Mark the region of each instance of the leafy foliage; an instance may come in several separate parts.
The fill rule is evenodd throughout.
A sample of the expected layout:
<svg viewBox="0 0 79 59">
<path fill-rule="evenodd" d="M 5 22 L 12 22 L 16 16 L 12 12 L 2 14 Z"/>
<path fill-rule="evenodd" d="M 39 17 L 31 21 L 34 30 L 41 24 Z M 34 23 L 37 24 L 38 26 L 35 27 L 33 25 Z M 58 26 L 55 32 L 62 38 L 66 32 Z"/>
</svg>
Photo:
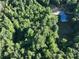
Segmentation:
<svg viewBox="0 0 79 59">
<path fill-rule="evenodd" d="M 79 33 L 78 35 L 79 31 L 78 24 L 79 24 L 78 20 L 79 16 L 78 17 L 79 9 L 79 5 L 76 3 L 79 1 L 75 0 L 4 0 L 5 4 L 4 10 L 1 12 L 0 13 L 0 59 L 79 59 Z M 72 16 L 72 15 L 74 16 L 70 18 L 72 23 L 73 29 L 72 28 L 73 32 L 74 33 L 70 33 L 64 37 L 62 39 L 60 34 L 59 36 L 59 29 L 60 31 L 59 27 L 58 22 L 59 17 L 52 14 L 52 9 L 50 8 L 50 4 L 53 4 L 54 6 L 54 3 L 57 5 L 61 6 L 62 4 L 66 6 L 68 5 L 69 7 L 72 6 L 75 4 L 76 4 L 76 7 L 72 11 L 74 14 L 68 16 Z M 72 21 L 74 20 L 76 19 L 76 21 Z M 71 10 L 69 8 L 67 9 Z M 76 15 L 77 13 L 77 17 Z"/>
</svg>

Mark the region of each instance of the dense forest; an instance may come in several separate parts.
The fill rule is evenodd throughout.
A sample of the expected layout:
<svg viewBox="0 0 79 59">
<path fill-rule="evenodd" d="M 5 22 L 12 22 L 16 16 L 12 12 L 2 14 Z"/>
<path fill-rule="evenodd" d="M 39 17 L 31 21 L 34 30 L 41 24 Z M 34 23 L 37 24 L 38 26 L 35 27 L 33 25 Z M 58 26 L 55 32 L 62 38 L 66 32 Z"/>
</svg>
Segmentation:
<svg viewBox="0 0 79 59">
<path fill-rule="evenodd" d="M 2 0 L 3 9 L 1 10 L 0 11 L 0 59 L 79 59 L 79 0 Z M 60 19 L 59 15 L 55 15 L 51 14 L 53 13 L 51 6 L 52 5 L 53 5 L 63 9 L 68 15 L 68 22 L 61 22 Z M 66 24 L 66 26 L 70 26 L 71 29 L 70 30 L 68 33 L 62 34 L 64 28 L 66 28 L 64 25 Z M 65 29 L 65 31 L 69 31 L 66 29 Z M 63 27 L 62 29 L 60 28 Z"/>
</svg>

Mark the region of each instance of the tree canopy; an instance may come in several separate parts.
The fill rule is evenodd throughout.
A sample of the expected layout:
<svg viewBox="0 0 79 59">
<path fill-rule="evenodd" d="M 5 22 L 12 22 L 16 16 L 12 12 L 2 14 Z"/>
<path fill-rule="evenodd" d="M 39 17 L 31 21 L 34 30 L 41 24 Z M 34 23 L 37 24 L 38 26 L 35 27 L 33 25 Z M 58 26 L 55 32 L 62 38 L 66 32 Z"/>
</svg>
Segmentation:
<svg viewBox="0 0 79 59">
<path fill-rule="evenodd" d="M 0 13 L 0 59 L 79 59 L 79 26 L 78 28 L 79 22 L 79 8 L 78 1 L 76 0 L 4 0 L 5 6 L 4 4 L 4 8 Z M 59 23 L 59 16 L 54 15 L 51 13 L 53 13 L 51 8 L 50 5 L 55 5 L 60 6 L 64 5 L 65 6 L 69 6 L 69 8 L 66 8 L 67 11 L 71 12 L 73 12 L 73 14 L 69 14 L 71 20 L 70 23 L 73 28 L 72 27 L 73 32 L 66 35 L 66 37 L 61 38 L 61 35 L 59 33 L 60 27 L 58 23 Z M 74 10 L 70 11 L 69 10 L 71 9 L 69 9 L 70 7 L 74 8 Z M 75 6 L 76 7 L 71 7 L 73 6 Z"/>
</svg>

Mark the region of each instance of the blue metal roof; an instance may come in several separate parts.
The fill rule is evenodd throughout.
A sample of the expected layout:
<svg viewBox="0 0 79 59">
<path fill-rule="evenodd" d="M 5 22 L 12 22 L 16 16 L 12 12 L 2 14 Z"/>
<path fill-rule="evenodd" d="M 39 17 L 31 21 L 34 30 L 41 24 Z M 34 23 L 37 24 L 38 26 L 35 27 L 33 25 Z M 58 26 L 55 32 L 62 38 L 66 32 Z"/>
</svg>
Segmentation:
<svg viewBox="0 0 79 59">
<path fill-rule="evenodd" d="M 60 21 L 63 22 L 68 22 L 67 16 L 68 17 L 66 13 L 63 11 L 61 11 L 59 15 L 60 15 Z"/>
</svg>

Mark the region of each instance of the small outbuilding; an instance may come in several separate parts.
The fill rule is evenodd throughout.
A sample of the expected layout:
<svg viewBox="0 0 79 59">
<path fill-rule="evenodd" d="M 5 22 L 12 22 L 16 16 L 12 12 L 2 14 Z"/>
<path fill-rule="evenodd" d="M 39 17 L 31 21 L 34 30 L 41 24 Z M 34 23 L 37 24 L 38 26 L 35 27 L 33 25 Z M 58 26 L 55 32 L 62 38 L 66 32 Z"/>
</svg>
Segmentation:
<svg viewBox="0 0 79 59">
<path fill-rule="evenodd" d="M 61 9 L 57 7 L 53 7 L 52 9 L 53 11 L 53 15 L 58 15 L 60 19 L 59 20 L 59 21 L 64 22 L 68 22 L 68 16 L 63 9 L 62 11 Z"/>
</svg>

